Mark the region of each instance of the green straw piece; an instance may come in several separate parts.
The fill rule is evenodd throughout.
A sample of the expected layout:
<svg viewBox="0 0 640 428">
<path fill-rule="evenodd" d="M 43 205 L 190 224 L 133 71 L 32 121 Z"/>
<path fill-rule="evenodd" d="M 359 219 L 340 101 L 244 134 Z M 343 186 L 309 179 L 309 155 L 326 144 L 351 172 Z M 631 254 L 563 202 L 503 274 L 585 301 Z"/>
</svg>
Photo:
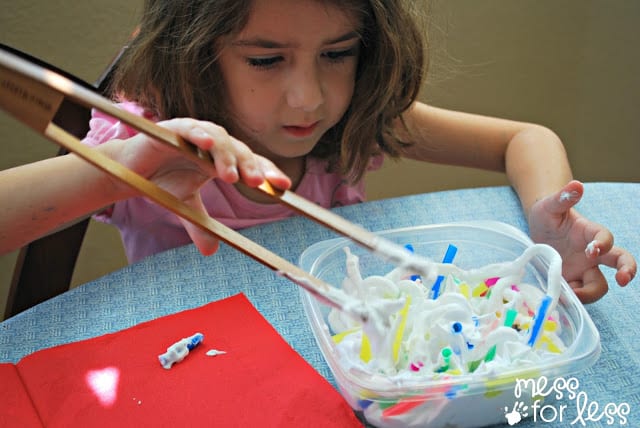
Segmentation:
<svg viewBox="0 0 640 428">
<path fill-rule="evenodd" d="M 495 356 L 496 352 L 496 345 L 493 345 L 487 353 L 484 359 L 485 362 L 488 362 L 493 360 Z"/>
</svg>

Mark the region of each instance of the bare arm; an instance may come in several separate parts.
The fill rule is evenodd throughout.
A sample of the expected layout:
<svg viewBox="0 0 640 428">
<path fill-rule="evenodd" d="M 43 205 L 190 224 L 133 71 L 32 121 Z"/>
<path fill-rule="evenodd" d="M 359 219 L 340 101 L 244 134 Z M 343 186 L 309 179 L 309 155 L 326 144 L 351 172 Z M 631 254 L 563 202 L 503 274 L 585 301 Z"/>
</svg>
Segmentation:
<svg viewBox="0 0 640 428">
<path fill-rule="evenodd" d="M 412 159 L 505 172 L 510 182 L 518 194 L 525 212 L 529 212 L 531 207 L 536 201 L 561 189 L 572 177 L 565 150 L 559 138 L 547 128 L 533 124 L 451 111 L 433 107 L 418 102 L 403 116 L 409 129 L 409 136 L 404 135 L 415 145 L 405 150 L 404 156 Z"/>
<path fill-rule="evenodd" d="M 64 226 L 72 223 L 108 205 L 116 200 L 115 189 L 111 181 L 100 171 L 74 155 L 65 155 L 6 170 L 0 172 L 0 211 L 0 255 L 13 250 Z"/>
</svg>

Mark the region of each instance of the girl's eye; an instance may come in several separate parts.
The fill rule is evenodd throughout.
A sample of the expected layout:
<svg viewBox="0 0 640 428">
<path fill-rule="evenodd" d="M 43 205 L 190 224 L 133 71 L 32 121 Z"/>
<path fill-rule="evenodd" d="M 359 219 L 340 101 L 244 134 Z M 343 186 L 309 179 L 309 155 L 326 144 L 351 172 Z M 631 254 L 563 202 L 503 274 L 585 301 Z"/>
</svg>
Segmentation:
<svg viewBox="0 0 640 428">
<path fill-rule="evenodd" d="M 250 66 L 262 69 L 266 69 L 270 68 L 274 66 L 279 62 L 283 60 L 283 58 L 279 56 L 275 56 L 273 57 L 257 57 L 247 58 L 247 62 Z"/>
<path fill-rule="evenodd" d="M 333 51 L 329 51 L 322 54 L 326 58 L 333 62 L 339 62 L 343 61 L 346 57 L 352 57 L 356 55 L 356 48 L 350 48 L 345 50 Z"/>
</svg>

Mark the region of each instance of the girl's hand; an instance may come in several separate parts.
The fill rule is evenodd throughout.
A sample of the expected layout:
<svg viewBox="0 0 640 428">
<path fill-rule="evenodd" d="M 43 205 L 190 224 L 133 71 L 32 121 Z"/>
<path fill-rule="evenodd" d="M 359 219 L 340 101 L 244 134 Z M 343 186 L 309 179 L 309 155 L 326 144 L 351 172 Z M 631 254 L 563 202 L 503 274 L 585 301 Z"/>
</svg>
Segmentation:
<svg viewBox="0 0 640 428">
<path fill-rule="evenodd" d="M 563 275 L 578 297 L 584 303 L 595 302 L 608 292 L 608 284 L 599 267 L 602 264 L 616 269 L 616 281 L 621 286 L 628 284 L 636 274 L 637 266 L 633 256 L 627 251 L 613 245 L 613 236 L 608 229 L 587 219 L 577 212 L 573 207 L 581 199 L 584 189 L 582 183 L 573 180 L 560 191 L 536 202 L 530 210 L 529 219 L 530 235 L 534 242 L 549 244 L 559 252 L 563 261 Z"/>
<path fill-rule="evenodd" d="M 107 147 L 112 158 L 153 182 L 176 197 L 195 210 L 206 213 L 199 190 L 209 180 L 217 177 L 228 183 L 234 183 L 241 180 L 250 187 L 256 187 L 266 179 L 276 187 L 287 190 L 291 185 L 291 180 L 269 160 L 252 152 L 245 144 L 227 134 L 225 129 L 212 123 L 188 118 L 178 118 L 157 123 L 175 132 L 186 140 L 212 155 L 213 164 L 203 161 L 197 163 L 182 155 L 180 151 L 159 142 L 143 134 L 139 134 L 125 141 L 114 141 L 115 146 Z M 213 254 L 218 249 L 218 240 L 209 233 L 181 218 L 182 223 L 196 246 L 205 255 Z M 120 198 L 132 196 L 133 189 L 124 186 L 118 182 Z"/>
</svg>

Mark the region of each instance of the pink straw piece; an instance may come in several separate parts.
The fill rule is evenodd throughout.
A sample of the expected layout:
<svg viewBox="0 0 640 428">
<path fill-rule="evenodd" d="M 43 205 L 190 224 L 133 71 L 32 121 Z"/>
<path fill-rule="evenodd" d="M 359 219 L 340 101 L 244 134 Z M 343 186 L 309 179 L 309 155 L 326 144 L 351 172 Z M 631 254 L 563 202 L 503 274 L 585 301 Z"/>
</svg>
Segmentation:
<svg viewBox="0 0 640 428">
<path fill-rule="evenodd" d="M 495 285 L 500 278 L 501 277 L 492 277 L 494 278 L 489 278 L 484 281 L 485 284 L 489 287 Z"/>
<path fill-rule="evenodd" d="M 434 398 L 434 395 L 439 394 L 446 394 L 452 387 L 448 385 L 445 385 L 438 388 L 435 388 L 429 391 L 429 394 L 418 395 L 402 398 L 394 405 L 385 409 L 382 413 L 382 417 L 390 417 L 403 414 L 421 405 L 430 399 Z"/>
</svg>

